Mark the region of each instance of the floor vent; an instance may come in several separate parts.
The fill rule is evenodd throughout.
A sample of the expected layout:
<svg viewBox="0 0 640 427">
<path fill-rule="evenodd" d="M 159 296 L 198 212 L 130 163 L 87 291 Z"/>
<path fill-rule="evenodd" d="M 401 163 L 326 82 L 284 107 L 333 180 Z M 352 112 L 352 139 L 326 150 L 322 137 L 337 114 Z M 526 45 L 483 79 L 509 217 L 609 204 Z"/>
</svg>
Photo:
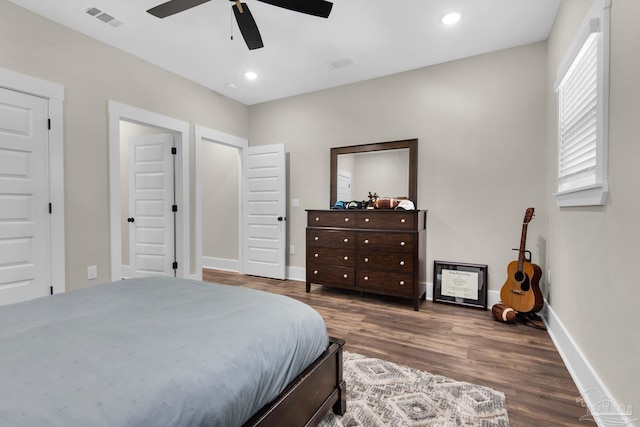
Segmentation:
<svg viewBox="0 0 640 427">
<path fill-rule="evenodd" d="M 120 27 L 123 23 L 122 21 L 103 11 L 95 7 L 91 6 L 85 9 L 85 13 L 100 20 L 101 21 L 114 27 Z"/>
</svg>

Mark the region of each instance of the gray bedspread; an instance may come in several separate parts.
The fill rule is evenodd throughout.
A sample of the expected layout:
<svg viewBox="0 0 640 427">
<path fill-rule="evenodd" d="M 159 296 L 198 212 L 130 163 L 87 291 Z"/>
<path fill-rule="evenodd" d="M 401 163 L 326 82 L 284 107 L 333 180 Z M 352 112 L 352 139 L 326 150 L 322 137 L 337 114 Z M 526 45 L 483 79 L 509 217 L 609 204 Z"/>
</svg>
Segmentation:
<svg viewBox="0 0 640 427">
<path fill-rule="evenodd" d="M 125 280 L 12 305 L 0 307 L 0 426 L 237 426 L 249 419 L 256 411 L 276 397 L 284 387 L 321 354 L 328 345 L 327 331 L 321 316 L 309 306 L 287 297 L 243 288 L 163 277 L 159 278 Z"/>
</svg>

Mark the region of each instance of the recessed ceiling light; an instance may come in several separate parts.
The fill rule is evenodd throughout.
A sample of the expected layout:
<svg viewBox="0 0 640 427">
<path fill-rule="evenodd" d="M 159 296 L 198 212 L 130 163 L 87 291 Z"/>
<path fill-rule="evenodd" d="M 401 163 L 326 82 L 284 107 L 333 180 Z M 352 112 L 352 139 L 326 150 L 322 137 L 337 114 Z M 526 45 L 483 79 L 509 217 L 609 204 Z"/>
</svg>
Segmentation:
<svg viewBox="0 0 640 427">
<path fill-rule="evenodd" d="M 442 22 L 446 25 L 452 25 L 458 22 L 461 18 L 461 14 L 457 12 L 453 12 L 446 15 L 442 18 Z"/>
<path fill-rule="evenodd" d="M 256 78 L 258 77 L 257 73 L 250 71 L 246 71 L 244 75 L 247 79 L 252 80 L 258 79 Z"/>
</svg>

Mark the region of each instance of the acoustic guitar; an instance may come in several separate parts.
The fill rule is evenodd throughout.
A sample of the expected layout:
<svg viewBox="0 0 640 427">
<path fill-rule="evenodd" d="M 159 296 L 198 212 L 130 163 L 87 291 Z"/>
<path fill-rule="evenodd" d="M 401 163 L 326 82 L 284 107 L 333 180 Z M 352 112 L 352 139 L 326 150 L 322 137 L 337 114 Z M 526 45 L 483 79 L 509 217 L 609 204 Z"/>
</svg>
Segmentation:
<svg viewBox="0 0 640 427">
<path fill-rule="evenodd" d="M 518 260 L 510 262 L 507 268 L 508 277 L 501 290 L 500 296 L 503 303 L 520 313 L 537 312 L 542 309 L 544 302 L 543 297 L 538 284 L 542 274 L 541 268 L 537 265 L 532 263 L 525 258 L 525 247 L 526 243 L 527 227 L 533 216 L 535 209 L 531 207 L 527 209 L 524 217 L 519 252 Z"/>
</svg>

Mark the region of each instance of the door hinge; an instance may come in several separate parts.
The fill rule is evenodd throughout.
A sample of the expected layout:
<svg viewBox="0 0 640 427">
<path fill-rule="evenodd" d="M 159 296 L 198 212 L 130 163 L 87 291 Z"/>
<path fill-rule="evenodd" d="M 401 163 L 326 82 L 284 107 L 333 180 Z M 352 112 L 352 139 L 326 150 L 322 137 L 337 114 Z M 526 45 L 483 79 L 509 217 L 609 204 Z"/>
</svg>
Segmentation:
<svg viewBox="0 0 640 427">
<path fill-rule="evenodd" d="M 178 263 L 174 261 L 172 265 L 172 268 L 175 270 L 179 269 L 178 268 Z"/>
<path fill-rule="evenodd" d="M 48 130 L 51 130 L 51 120 L 49 117 L 47 125 L 48 126 Z"/>
<path fill-rule="evenodd" d="M 176 147 L 172 147 L 171 149 L 171 153 L 174 155 L 178 154 L 177 153 L 177 149 Z"/>
<path fill-rule="evenodd" d="M 49 214 L 52 214 L 52 203 L 49 203 L 48 206 Z"/>
<path fill-rule="evenodd" d="M 177 212 L 178 210 L 178 206 L 174 204 L 173 206 L 172 204 L 172 212 Z"/>
<path fill-rule="evenodd" d="M 53 287 L 54 286 L 50 286 L 50 295 L 53 295 L 54 294 Z"/>
</svg>

